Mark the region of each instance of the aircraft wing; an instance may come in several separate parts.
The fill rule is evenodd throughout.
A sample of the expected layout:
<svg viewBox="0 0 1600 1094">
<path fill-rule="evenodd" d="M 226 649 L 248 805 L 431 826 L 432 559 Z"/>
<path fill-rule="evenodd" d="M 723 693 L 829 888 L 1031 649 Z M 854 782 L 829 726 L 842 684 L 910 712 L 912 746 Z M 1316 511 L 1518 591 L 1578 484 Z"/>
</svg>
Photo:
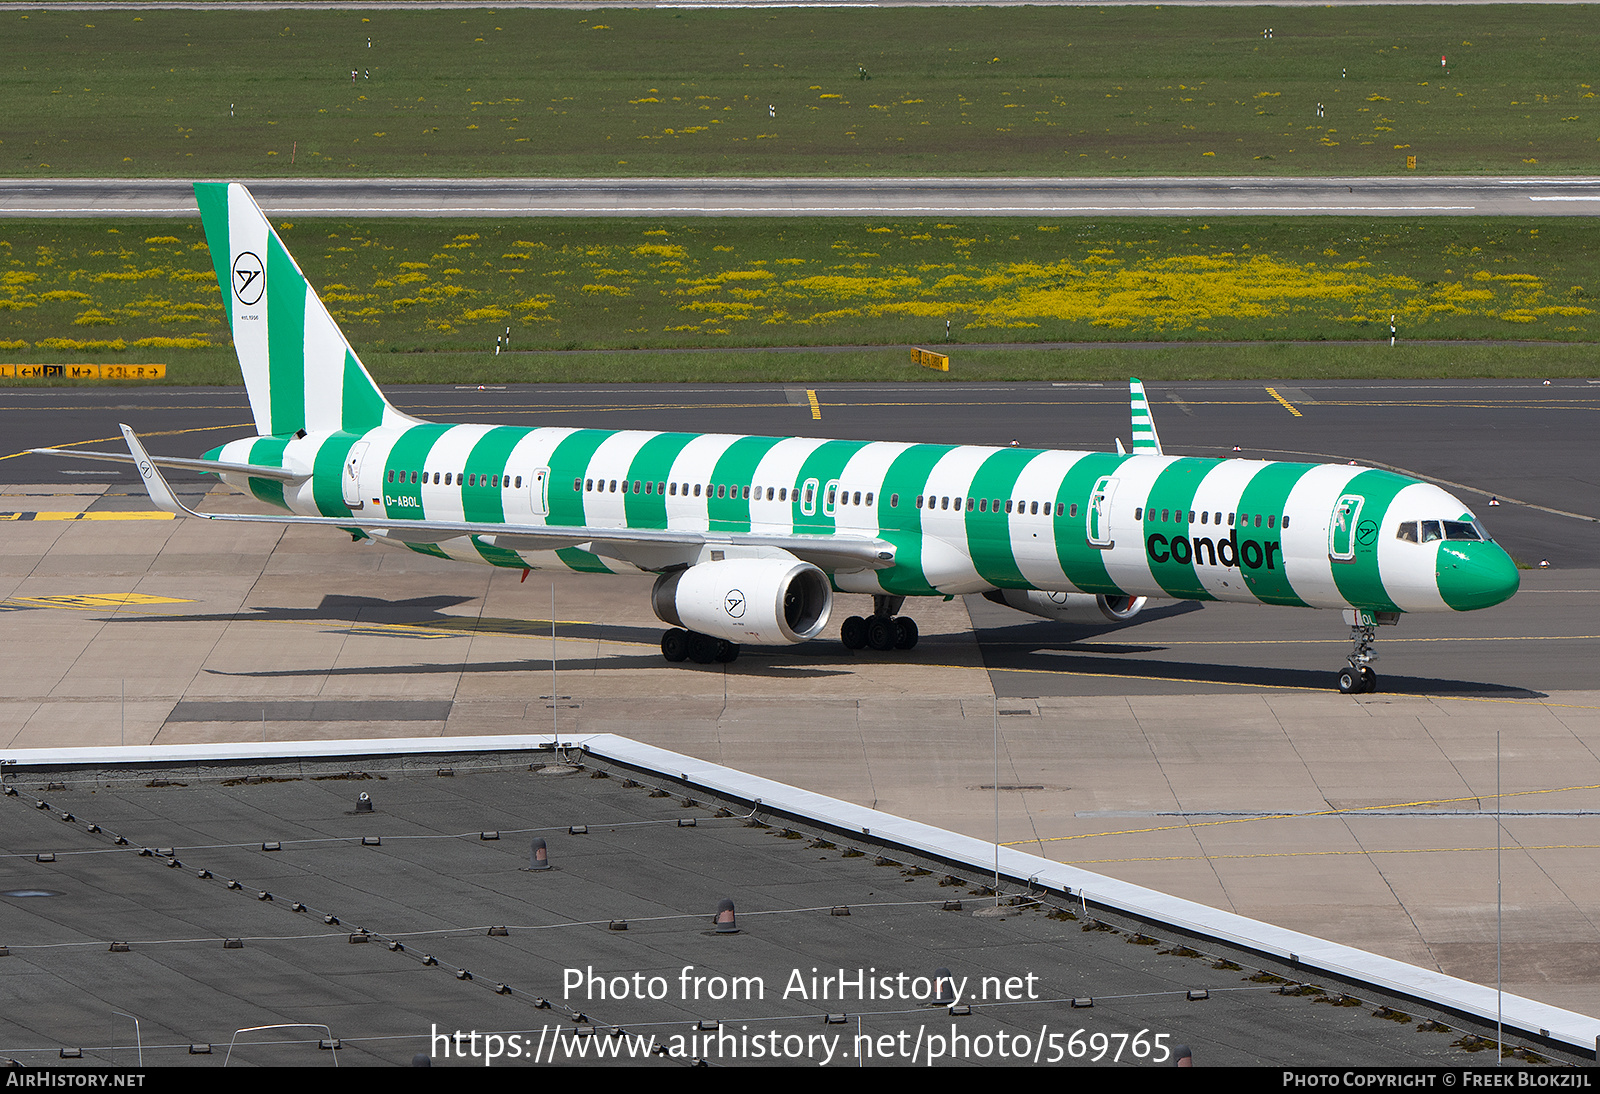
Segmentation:
<svg viewBox="0 0 1600 1094">
<path fill-rule="evenodd" d="M 827 571 L 892 568 L 896 547 L 881 538 L 861 535 L 803 535 L 755 532 L 733 533 L 687 530 L 663 530 L 589 526 L 567 526 L 359 517 L 320 517 L 266 514 L 226 514 L 195 511 L 180 501 L 159 470 L 160 465 L 213 464 L 213 461 L 175 460 L 151 457 L 130 427 L 121 425 L 133 461 L 154 505 L 174 515 L 239 522 L 324 526 L 364 532 L 409 543 L 437 543 L 465 536 L 479 537 L 486 544 L 514 550 L 553 550 L 575 548 L 633 563 L 645 569 L 664 569 L 683 565 L 687 553 L 692 558 L 703 548 L 723 545 L 784 551 Z M 280 479 L 306 478 L 280 469 L 272 469 Z M 239 470 L 249 465 L 214 465 L 206 469 Z"/>
<path fill-rule="evenodd" d="M 306 480 L 311 474 L 280 467 L 176 457 L 145 457 L 155 466 L 202 472 L 243 474 L 252 477 L 294 483 Z M 125 463 L 136 463 L 135 457 L 127 453 L 112 453 L 50 448 L 28 450 L 32 454 Z"/>
</svg>

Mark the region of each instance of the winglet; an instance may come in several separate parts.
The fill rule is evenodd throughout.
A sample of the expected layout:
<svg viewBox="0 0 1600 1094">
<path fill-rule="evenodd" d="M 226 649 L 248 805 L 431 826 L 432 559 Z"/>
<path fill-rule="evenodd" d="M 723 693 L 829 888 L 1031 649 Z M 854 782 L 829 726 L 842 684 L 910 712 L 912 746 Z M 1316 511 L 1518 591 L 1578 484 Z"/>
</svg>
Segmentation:
<svg viewBox="0 0 1600 1094">
<path fill-rule="evenodd" d="M 127 424 L 119 424 L 137 470 L 141 476 L 151 500 L 159 509 L 179 516 L 195 514 L 180 502 L 132 429 Z"/>
<path fill-rule="evenodd" d="M 1130 391 L 1132 426 L 1132 449 L 1135 454 L 1145 454 L 1162 455 L 1163 451 L 1155 427 L 1142 381 L 1137 378 L 1130 378 Z"/>
</svg>

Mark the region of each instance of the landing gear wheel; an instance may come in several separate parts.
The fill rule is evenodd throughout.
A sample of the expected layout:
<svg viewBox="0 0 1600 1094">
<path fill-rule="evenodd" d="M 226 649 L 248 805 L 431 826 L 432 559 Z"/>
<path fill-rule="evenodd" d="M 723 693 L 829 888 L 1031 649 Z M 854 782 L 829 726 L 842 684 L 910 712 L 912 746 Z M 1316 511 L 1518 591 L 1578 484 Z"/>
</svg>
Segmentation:
<svg viewBox="0 0 1600 1094">
<path fill-rule="evenodd" d="M 666 661 L 675 663 L 684 661 L 689 656 L 689 633 L 681 628 L 673 628 L 664 632 L 661 641 L 661 651 Z"/>
<path fill-rule="evenodd" d="M 867 645 L 875 651 L 887 651 L 895 649 L 897 634 L 892 618 L 881 615 L 874 615 L 865 621 Z"/>
<path fill-rule="evenodd" d="M 895 641 L 894 645 L 897 650 L 907 651 L 913 649 L 918 642 L 919 634 L 917 625 L 912 618 L 903 616 L 894 618 Z"/>
<path fill-rule="evenodd" d="M 715 658 L 716 662 L 725 664 L 733 662 L 739 657 L 741 650 L 739 645 L 725 640 L 718 640 L 717 650 Z"/>
<path fill-rule="evenodd" d="M 1374 671 L 1370 667 L 1363 665 L 1360 669 L 1362 684 L 1360 690 L 1364 693 L 1370 693 L 1375 692 L 1377 685 L 1377 677 Z"/>
<path fill-rule="evenodd" d="M 867 621 L 860 616 L 851 616 L 844 621 L 841 627 L 841 641 L 847 649 L 856 650 L 865 648 L 867 644 Z"/>
<path fill-rule="evenodd" d="M 688 658 L 698 664 L 710 664 L 716 660 L 719 652 L 719 640 L 713 637 L 695 632 L 688 632 Z"/>
<path fill-rule="evenodd" d="M 1352 667 L 1347 667 L 1339 671 L 1337 682 L 1338 689 L 1342 695 L 1359 694 L 1362 690 L 1363 679 L 1358 670 Z"/>
</svg>

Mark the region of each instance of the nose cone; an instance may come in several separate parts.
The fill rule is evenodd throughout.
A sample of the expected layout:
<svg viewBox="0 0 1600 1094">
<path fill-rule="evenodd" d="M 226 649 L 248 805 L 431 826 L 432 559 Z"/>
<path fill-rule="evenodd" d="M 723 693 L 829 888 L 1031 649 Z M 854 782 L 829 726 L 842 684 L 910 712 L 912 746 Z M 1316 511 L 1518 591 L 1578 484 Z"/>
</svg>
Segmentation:
<svg viewBox="0 0 1600 1094">
<path fill-rule="evenodd" d="M 1520 578 L 1515 564 L 1507 553 L 1496 543 L 1451 541 L 1440 545 L 1437 560 L 1437 581 L 1441 596 L 1450 607 L 1459 611 L 1475 610 L 1504 602 L 1516 593 L 1520 584 Z"/>
</svg>

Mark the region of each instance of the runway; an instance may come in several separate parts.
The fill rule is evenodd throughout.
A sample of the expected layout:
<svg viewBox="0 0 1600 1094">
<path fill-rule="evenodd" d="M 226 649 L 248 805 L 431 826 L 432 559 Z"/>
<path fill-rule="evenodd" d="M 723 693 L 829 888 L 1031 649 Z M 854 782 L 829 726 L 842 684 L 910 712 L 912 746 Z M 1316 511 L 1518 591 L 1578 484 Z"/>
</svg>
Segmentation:
<svg viewBox="0 0 1600 1094">
<path fill-rule="evenodd" d="M 386 179 L 244 180 L 264 209 L 271 215 L 358 217 L 685 216 L 1246 216 L 1588 216 L 1600 212 L 1600 178 L 1279 178 L 1220 178 L 1031 179 L 1027 178 L 811 179 Z M 0 217 L 173 217 L 198 215 L 189 180 L 60 180 L 0 181 Z"/>
</svg>

